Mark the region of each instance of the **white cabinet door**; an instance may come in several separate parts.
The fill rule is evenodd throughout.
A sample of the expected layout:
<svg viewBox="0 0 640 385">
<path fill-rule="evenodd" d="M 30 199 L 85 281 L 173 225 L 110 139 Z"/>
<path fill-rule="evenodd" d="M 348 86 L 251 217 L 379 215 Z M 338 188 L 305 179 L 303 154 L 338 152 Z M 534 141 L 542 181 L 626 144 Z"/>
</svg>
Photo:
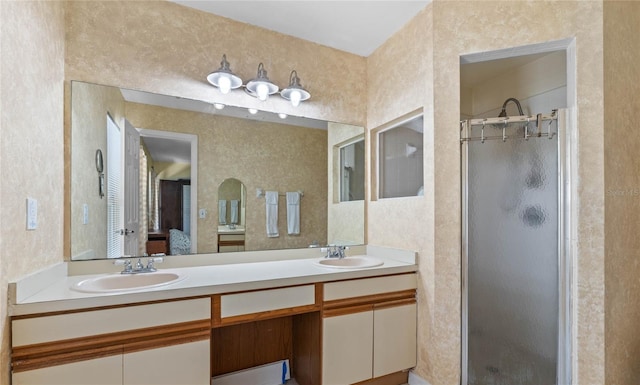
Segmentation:
<svg viewBox="0 0 640 385">
<path fill-rule="evenodd" d="M 416 304 L 410 304 L 401 306 L 380 309 L 374 311 L 374 354 L 373 377 L 379 377 L 413 367 L 416 365 L 417 330 L 416 325 Z"/>
<path fill-rule="evenodd" d="M 124 385 L 147 385 L 151 384 L 158 385 L 210 385 L 210 340 L 199 341 L 130 353 L 124 354 Z"/>
<path fill-rule="evenodd" d="M 101 358 L 61 365 L 21 372 L 13 373 L 12 378 L 13 385 L 85 385 L 89 384 L 96 385 L 122 385 L 122 355 L 115 355 Z"/>
<path fill-rule="evenodd" d="M 323 320 L 323 350 L 322 379 L 323 385 L 340 385 L 351 384 L 372 378 L 373 340 L 373 311 L 363 312 L 325 318 Z"/>
</svg>

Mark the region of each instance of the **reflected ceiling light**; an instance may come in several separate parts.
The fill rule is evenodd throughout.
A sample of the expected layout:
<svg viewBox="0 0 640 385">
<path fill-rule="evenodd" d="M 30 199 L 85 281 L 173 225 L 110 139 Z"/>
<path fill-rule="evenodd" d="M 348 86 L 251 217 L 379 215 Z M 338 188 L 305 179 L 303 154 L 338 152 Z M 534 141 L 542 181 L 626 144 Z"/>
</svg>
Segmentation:
<svg viewBox="0 0 640 385">
<path fill-rule="evenodd" d="M 221 103 L 214 103 L 214 107 L 218 110 L 220 110 L 224 109 L 225 105 Z"/>
<path fill-rule="evenodd" d="M 300 83 L 300 80 L 297 75 L 297 71 L 293 70 L 290 75 L 289 86 L 282 90 L 280 93 L 283 98 L 290 101 L 293 106 L 296 107 L 300 104 L 301 101 L 304 101 L 310 98 L 310 93 L 303 88 Z"/>
<path fill-rule="evenodd" d="M 230 65 L 226 58 L 226 54 L 223 55 L 220 68 L 207 76 L 208 82 L 219 89 L 222 94 L 227 94 L 232 89 L 239 88 L 242 84 L 242 79 L 233 73 L 230 69 Z"/>
<path fill-rule="evenodd" d="M 249 108 L 248 110 L 251 115 L 253 115 L 257 114 L 258 110 L 254 108 Z"/>
<path fill-rule="evenodd" d="M 279 113 L 278 115 L 281 119 L 285 119 L 287 118 L 287 114 L 283 113 Z"/>
<path fill-rule="evenodd" d="M 247 82 L 246 87 L 247 92 L 252 95 L 263 101 L 267 100 L 269 96 L 275 93 L 279 90 L 278 86 L 271 82 L 267 76 L 267 72 L 264 68 L 263 62 L 258 65 L 257 77 Z"/>
</svg>

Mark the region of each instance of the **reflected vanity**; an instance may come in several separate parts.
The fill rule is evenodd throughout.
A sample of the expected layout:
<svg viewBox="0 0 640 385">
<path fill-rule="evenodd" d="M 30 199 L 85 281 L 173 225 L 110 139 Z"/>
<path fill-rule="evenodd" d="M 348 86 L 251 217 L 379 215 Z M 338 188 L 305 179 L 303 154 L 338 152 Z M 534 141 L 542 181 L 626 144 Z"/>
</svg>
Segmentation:
<svg viewBox="0 0 640 385">
<path fill-rule="evenodd" d="M 68 166 L 70 180 L 67 235 L 69 247 L 65 253 L 72 261 L 149 254 L 170 250 L 169 231 L 179 230 L 191 247 L 176 254 L 269 250 L 306 247 L 331 243 L 362 244 L 364 240 L 364 201 L 346 202 L 336 199 L 338 185 L 331 182 L 340 175 L 327 175 L 333 161 L 330 150 L 337 144 L 363 137 L 364 128 L 291 116 L 282 121 L 276 114 L 263 112 L 253 115 L 243 108 L 226 107 L 221 111 L 205 102 L 81 82 L 71 81 L 71 94 Z M 286 229 L 286 201 L 279 201 L 281 236 L 268 239 L 265 230 L 265 199 L 247 198 L 247 192 L 258 188 L 277 191 L 305 191 L 305 198 L 301 203 L 301 230 L 299 235 L 288 235 Z M 183 189 L 176 208 L 179 220 L 169 225 L 162 224 L 167 201 L 163 201 L 159 186 L 161 179 L 181 181 Z M 96 192 L 96 170 L 95 155 L 98 148 L 103 153 L 105 196 L 102 200 Z M 160 153 L 177 159 L 157 159 L 148 138 L 154 136 L 164 140 Z M 226 184 L 241 185 L 241 196 L 225 196 Z M 224 224 L 220 222 L 219 207 L 221 200 L 227 201 Z M 231 218 L 231 204 L 238 205 L 237 217 Z M 130 168 L 137 169 L 135 176 L 128 174 Z M 179 158 L 179 149 L 188 153 Z M 123 170 L 120 175 L 112 170 Z"/>
</svg>

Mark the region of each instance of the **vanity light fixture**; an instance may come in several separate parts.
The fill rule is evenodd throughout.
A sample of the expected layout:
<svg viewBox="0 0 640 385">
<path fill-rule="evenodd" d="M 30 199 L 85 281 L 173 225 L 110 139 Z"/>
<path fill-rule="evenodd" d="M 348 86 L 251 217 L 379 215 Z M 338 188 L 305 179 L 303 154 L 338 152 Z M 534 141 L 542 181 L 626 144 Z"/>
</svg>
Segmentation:
<svg viewBox="0 0 640 385">
<path fill-rule="evenodd" d="M 283 113 L 278 113 L 278 115 L 280 118 L 281 119 L 285 119 L 287 118 L 287 114 Z"/>
<path fill-rule="evenodd" d="M 208 82 L 219 89 L 222 94 L 227 94 L 231 89 L 235 89 L 241 87 L 243 82 L 241 78 L 234 74 L 230 69 L 230 65 L 226 58 L 226 54 L 223 55 L 220 68 L 207 76 Z"/>
<path fill-rule="evenodd" d="M 250 95 L 254 96 L 263 101 L 267 100 L 269 96 L 278 92 L 279 88 L 278 86 L 271 82 L 267 76 L 267 72 L 264 68 L 263 63 L 259 63 L 258 69 L 256 78 L 252 79 L 246 83 L 246 89 Z"/>
<path fill-rule="evenodd" d="M 214 103 L 214 105 L 215 109 L 220 110 L 224 109 L 225 107 L 225 105 L 221 103 Z"/>
<path fill-rule="evenodd" d="M 279 92 L 281 97 L 291 102 L 293 107 L 297 107 L 301 102 L 309 99 L 311 95 L 307 90 L 302 87 L 296 70 L 291 71 L 288 86 L 280 91 L 279 87 L 269 80 L 263 62 L 259 63 L 256 77 L 243 84 L 242 79 L 231 71 L 229 63 L 226 58 L 226 54 L 223 54 L 219 69 L 209 74 L 206 78 L 210 84 L 219 89 L 222 94 L 228 94 L 231 90 L 244 87 L 246 93 L 263 101 L 267 100 L 269 96 Z M 222 109 L 223 104 L 215 103 L 217 109 Z"/>
<path fill-rule="evenodd" d="M 257 114 L 258 110 L 254 108 L 249 108 L 248 110 L 251 115 L 253 115 Z"/>
<path fill-rule="evenodd" d="M 299 77 L 297 75 L 297 71 L 293 70 L 290 75 L 289 86 L 282 90 L 280 93 L 283 98 L 291 102 L 292 106 L 297 107 L 301 101 L 304 101 L 310 98 L 310 93 L 301 86 Z"/>
</svg>

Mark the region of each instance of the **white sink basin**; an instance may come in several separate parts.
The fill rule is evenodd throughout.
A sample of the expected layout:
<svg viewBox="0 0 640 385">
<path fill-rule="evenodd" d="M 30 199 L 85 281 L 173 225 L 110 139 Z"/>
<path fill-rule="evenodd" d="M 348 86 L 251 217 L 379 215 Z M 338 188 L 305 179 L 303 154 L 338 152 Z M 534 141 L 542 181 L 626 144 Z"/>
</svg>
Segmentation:
<svg viewBox="0 0 640 385">
<path fill-rule="evenodd" d="M 103 293 L 116 292 L 123 292 L 158 287 L 176 283 L 186 278 L 184 275 L 173 272 L 155 272 L 153 273 L 125 274 L 115 274 L 97 277 L 84 280 L 73 285 L 70 289 L 82 292 L 99 292 Z"/>
<path fill-rule="evenodd" d="M 315 260 L 315 263 L 323 267 L 342 269 L 357 269 L 374 267 L 383 265 L 384 263 L 382 260 L 374 257 L 363 255 L 359 255 L 357 256 L 351 256 L 340 259 L 336 258 L 323 258 L 319 260 Z"/>
</svg>

